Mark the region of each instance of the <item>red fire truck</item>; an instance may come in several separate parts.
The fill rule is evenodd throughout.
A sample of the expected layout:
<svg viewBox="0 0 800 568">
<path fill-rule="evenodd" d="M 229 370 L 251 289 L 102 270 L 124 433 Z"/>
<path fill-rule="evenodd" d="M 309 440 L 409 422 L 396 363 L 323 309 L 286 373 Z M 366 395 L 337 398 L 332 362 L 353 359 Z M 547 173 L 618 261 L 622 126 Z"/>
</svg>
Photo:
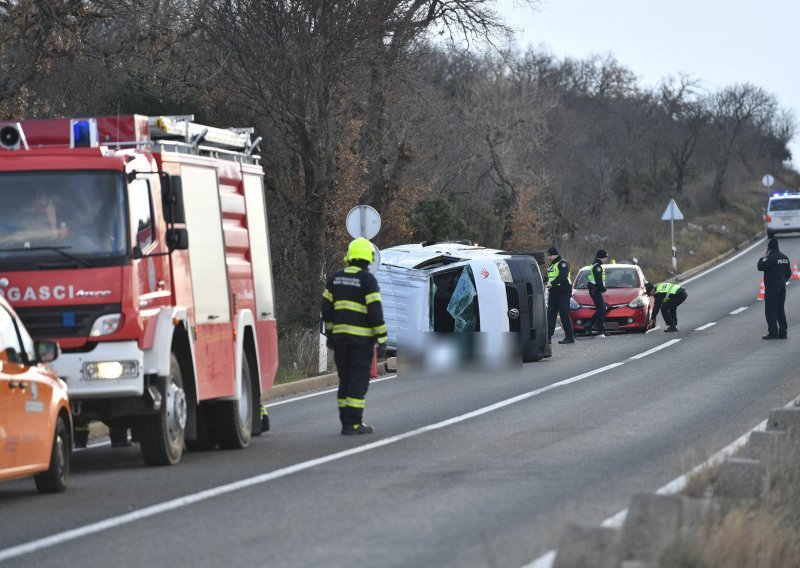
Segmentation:
<svg viewBox="0 0 800 568">
<path fill-rule="evenodd" d="M 147 465 L 177 464 L 186 449 L 245 448 L 262 427 L 259 418 L 261 394 L 272 385 L 277 366 L 277 334 L 262 169 L 255 151 L 261 139 L 251 140 L 252 129 L 222 129 L 195 124 L 192 116 L 128 116 L 0 122 L 0 294 L 12 304 L 34 338 L 59 341 L 63 352 L 53 366 L 67 384 L 76 423 L 98 420 L 138 442 Z"/>
</svg>

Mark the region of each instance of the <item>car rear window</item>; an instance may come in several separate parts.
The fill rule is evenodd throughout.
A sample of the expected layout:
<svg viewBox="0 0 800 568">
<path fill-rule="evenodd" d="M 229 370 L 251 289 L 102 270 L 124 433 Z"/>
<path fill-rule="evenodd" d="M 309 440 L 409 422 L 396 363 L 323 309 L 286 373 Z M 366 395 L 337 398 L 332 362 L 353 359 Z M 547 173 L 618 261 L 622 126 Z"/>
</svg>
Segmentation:
<svg viewBox="0 0 800 568">
<path fill-rule="evenodd" d="M 770 201 L 769 207 L 769 211 L 785 211 L 796 210 L 800 209 L 800 198 L 784 198 L 782 199 L 774 199 Z"/>
</svg>

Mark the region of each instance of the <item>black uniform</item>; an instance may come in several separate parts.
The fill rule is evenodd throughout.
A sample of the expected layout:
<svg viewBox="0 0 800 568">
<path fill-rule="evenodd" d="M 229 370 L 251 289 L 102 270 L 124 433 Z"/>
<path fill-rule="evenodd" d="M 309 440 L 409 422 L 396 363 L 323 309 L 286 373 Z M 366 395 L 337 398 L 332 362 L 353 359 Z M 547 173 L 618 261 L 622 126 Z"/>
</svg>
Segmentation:
<svg viewBox="0 0 800 568">
<path fill-rule="evenodd" d="M 592 326 L 598 335 L 605 335 L 605 330 L 604 324 L 606 313 L 606 307 L 603 295 L 607 290 L 604 277 L 604 270 L 602 267 L 603 261 L 599 258 L 595 258 L 590 269 L 594 279 L 594 283 L 590 280 L 588 284 L 589 292 L 595 306 L 595 314 L 592 319 Z"/>
<path fill-rule="evenodd" d="M 365 396 L 368 389 L 375 342 L 385 345 L 387 332 L 383 316 L 381 299 L 377 280 L 366 268 L 367 262 L 352 261 L 350 266 L 338 271 L 328 279 L 321 303 L 321 312 L 329 342 L 334 351 L 334 357 L 339 377 L 338 402 L 343 434 L 356 432 L 363 427 L 363 413 L 365 405 Z"/>
<path fill-rule="evenodd" d="M 668 327 L 666 331 L 677 331 L 678 318 L 677 317 L 677 308 L 687 299 L 688 294 L 685 288 L 667 282 L 663 282 L 655 286 L 655 291 L 653 295 L 654 301 L 653 308 L 651 314 L 651 319 L 655 322 L 658 312 L 661 310 L 663 318 Z"/>
<path fill-rule="evenodd" d="M 548 305 L 547 313 L 548 319 L 548 342 L 552 339 L 555 329 L 557 316 L 560 316 L 565 335 L 563 342 L 568 343 L 574 342 L 574 333 L 570 315 L 570 300 L 572 293 L 572 283 L 569 278 L 570 272 L 570 264 L 559 255 L 549 266 L 547 275 L 549 284 Z"/>
<path fill-rule="evenodd" d="M 764 273 L 765 299 L 764 297 L 765 315 L 768 326 L 768 335 L 763 339 L 787 339 L 787 323 L 784 306 L 786 295 L 786 283 L 792 276 L 788 257 L 779 251 L 778 240 L 773 238 L 768 241 L 767 254 L 758 261 L 757 268 Z"/>
</svg>

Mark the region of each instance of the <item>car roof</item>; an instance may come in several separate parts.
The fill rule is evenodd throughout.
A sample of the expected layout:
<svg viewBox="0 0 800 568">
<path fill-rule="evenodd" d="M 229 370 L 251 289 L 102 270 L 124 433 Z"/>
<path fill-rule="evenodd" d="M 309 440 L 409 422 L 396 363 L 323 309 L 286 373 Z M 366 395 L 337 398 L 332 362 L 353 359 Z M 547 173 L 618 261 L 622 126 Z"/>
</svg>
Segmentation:
<svg viewBox="0 0 800 568">
<path fill-rule="evenodd" d="M 622 263 L 611 263 L 607 264 L 602 264 L 603 268 L 621 268 L 640 269 L 639 265 L 634 264 Z M 581 270 L 589 268 L 592 264 L 587 264 L 581 268 Z"/>
</svg>

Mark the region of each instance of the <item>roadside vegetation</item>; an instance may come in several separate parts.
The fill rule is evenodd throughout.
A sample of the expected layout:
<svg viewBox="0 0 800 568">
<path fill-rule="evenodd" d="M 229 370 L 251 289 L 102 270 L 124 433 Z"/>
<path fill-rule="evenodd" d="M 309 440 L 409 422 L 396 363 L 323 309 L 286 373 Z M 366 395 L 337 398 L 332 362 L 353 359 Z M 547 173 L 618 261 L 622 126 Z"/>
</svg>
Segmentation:
<svg viewBox="0 0 800 568">
<path fill-rule="evenodd" d="M 800 501 L 800 438 L 795 431 L 784 444 L 767 453 L 761 460 L 767 468 L 760 500 L 725 500 L 719 503 L 718 511 L 705 519 L 692 534 L 686 536 L 667 551 L 661 559 L 660 566 L 667 568 L 796 568 L 800 563 L 800 513 L 797 506 Z M 700 471 L 689 479 L 682 494 L 693 498 L 712 497 L 720 466 L 714 466 Z"/>
<path fill-rule="evenodd" d="M 769 172 L 776 180 L 774 188 L 798 188 L 800 175 L 784 165 L 797 126 L 791 114 L 765 89 L 745 82 L 713 90 L 703 87 L 702 78 L 681 75 L 679 69 L 656 85 L 646 85 L 610 54 L 564 60 L 538 49 L 510 49 L 510 29 L 484 0 L 326 2 L 322 0 L 276 3 L 266 0 L 72 0 L 0 1 L 0 119 L 117 114 L 194 114 L 197 121 L 217 125 L 252 126 L 263 139 L 260 150 L 265 171 L 278 322 L 282 345 L 317 329 L 319 300 L 325 276 L 338 267 L 349 238 L 344 227 L 345 214 L 357 203 L 370 203 L 380 211 L 384 223 L 375 243 L 383 247 L 420 240 L 466 238 L 483 245 L 519 251 L 543 250 L 554 244 L 578 268 L 602 246 L 619 262 L 636 258 L 652 281 L 671 276 L 669 223 L 659 220 L 669 200 L 674 197 L 686 219 L 676 224 L 678 271 L 695 266 L 746 241 L 762 229 L 761 210 L 768 198 L 760 179 Z M 309 366 L 299 343 L 282 362 L 282 376 L 301 376 Z M 538 0 L 522 0 L 533 8 Z"/>
</svg>

